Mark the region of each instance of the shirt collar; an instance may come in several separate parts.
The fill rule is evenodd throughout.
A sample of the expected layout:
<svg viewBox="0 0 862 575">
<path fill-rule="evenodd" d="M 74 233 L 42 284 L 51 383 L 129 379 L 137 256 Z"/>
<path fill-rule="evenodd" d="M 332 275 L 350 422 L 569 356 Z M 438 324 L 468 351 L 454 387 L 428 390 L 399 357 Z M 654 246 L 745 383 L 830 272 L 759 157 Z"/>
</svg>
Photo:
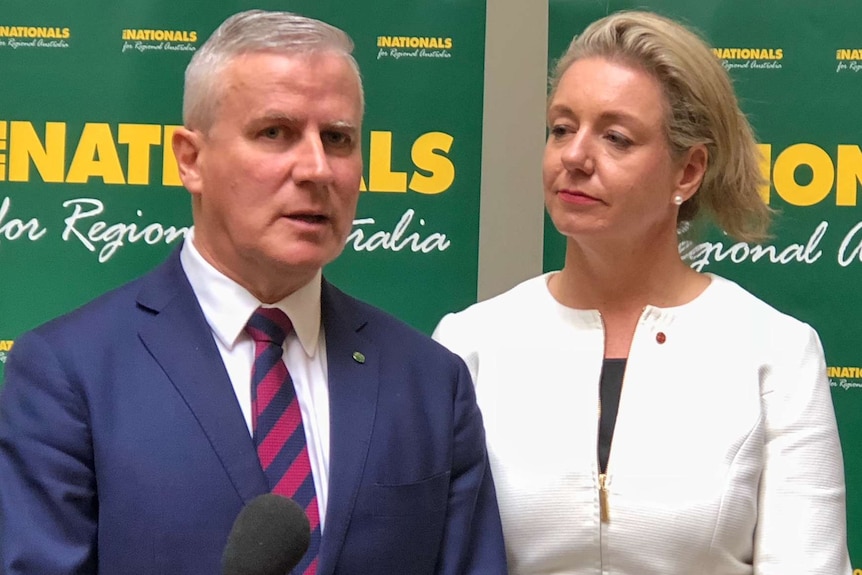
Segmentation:
<svg viewBox="0 0 862 575">
<path fill-rule="evenodd" d="M 244 328 L 252 314 L 259 306 L 276 307 L 285 312 L 292 322 L 294 330 L 307 356 L 312 358 L 316 353 L 320 334 L 321 316 L 320 308 L 322 274 L 319 270 L 312 280 L 285 298 L 274 304 L 263 304 L 241 285 L 223 274 L 206 261 L 194 245 L 194 229 L 190 228 L 180 253 L 181 263 L 204 314 L 214 334 L 226 348 L 232 349 L 240 337 L 245 335 Z"/>
</svg>

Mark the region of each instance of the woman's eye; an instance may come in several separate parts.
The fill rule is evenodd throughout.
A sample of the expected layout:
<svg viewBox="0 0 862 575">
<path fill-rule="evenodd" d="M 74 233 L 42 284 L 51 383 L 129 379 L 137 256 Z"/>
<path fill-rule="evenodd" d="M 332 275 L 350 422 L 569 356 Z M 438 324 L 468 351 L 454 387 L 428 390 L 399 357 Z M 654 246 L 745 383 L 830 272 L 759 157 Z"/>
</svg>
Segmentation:
<svg viewBox="0 0 862 575">
<path fill-rule="evenodd" d="M 574 131 L 574 129 L 567 125 L 563 124 L 556 124 L 551 127 L 550 131 L 552 135 L 558 138 L 564 136 L 569 133 Z"/>
<path fill-rule="evenodd" d="M 629 147 L 632 143 L 630 139 L 616 132 L 610 132 L 606 135 L 606 139 L 616 146 L 621 147 Z"/>
</svg>

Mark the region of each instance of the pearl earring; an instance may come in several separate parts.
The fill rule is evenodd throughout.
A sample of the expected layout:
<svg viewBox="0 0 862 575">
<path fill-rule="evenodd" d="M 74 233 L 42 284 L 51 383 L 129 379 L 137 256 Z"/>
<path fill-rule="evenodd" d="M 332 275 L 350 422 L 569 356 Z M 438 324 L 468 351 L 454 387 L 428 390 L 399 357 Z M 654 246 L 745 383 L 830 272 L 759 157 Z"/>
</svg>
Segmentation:
<svg viewBox="0 0 862 575">
<path fill-rule="evenodd" d="M 683 197 L 680 195 L 675 195 L 673 198 L 673 203 L 678 206 L 680 206 L 683 202 Z"/>
</svg>

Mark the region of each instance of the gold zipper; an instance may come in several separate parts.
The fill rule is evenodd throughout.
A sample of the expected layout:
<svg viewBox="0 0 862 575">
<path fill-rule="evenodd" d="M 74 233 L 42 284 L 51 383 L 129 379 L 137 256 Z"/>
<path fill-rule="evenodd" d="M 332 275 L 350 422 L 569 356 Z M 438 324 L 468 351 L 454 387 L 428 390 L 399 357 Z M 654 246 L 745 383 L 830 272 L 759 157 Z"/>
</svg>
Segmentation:
<svg viewBox="0 0 862 575">
<path fill-rule="evenodd" d="M 609 503 L 607 485 L 607 475 L 604 473 L 599 473 L 599 491 L 600 513 L 601 523 L 609 523 Z M 601 419 L 601 400 L 599 400 L 598 409 L 598 418 Z"/>
<path fill-rule="evenodd" d="M 599 473 L 599 487 L 600 517 L 602 523 L 609 523 L 610 519 L 609 502 L 608 477 L 606 473 Z M 607 338 L 603 315 L 599 311 L 598 313 L 605 339 Z M 598 412 L 598 420 L 601 421 L 602 406 L 601 403 L 601 394 L 599 391 Z M 639 325 L 648 306 L 644 306 L 635 329 L 637 330 L 637 325 Z M 633 333 L 632 339 L 635 338 Z"/>
<path fill-rule="evenodd" d="M 599 473 L 599 491 L 600 513 L 600 519 L 602 523 L 609 523 L 609 508 L 608 493 L 606 485 L 607 477 L 606 473 Z M 599 395 L 597 421 L 601 421 L 602 408 L 601 397 L 601 393 L 599 390 Z M 598 313 L 602 328 L 603 334 L 605 338 L 607 336 L 604 324 L 604 319 L 600 311 Z M 597 465 L 600 471 L 600 463 L 597 458 Z"/>
<path fill-rule="evenodd" d="M 609 493 L 607 487 L 607 475 L 603 473 L 599 475 L 599 489 L 600 511 L 601 522 L 605 523 L 609 523 L 610 518 L 609 509 Z"/>
</svg>

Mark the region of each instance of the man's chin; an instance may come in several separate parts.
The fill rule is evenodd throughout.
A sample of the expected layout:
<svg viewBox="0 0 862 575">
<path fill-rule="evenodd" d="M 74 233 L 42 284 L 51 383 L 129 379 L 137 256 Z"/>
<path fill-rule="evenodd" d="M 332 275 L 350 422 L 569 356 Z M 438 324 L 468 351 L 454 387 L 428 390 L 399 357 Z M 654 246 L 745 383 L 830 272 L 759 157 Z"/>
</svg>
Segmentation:
<svg viewBox="0 0 862 575">
<path fill-rule="evenodd" d="M 288 253 L 282 253 L 270 258 L 273 268 L 278 269 L 286 273 L 297 273 L 314 274 L 339 256 L 343 250 L 343 245 L 338 245 L 338 248 L 299 250 L 292 250 Z"/>
</svg>

